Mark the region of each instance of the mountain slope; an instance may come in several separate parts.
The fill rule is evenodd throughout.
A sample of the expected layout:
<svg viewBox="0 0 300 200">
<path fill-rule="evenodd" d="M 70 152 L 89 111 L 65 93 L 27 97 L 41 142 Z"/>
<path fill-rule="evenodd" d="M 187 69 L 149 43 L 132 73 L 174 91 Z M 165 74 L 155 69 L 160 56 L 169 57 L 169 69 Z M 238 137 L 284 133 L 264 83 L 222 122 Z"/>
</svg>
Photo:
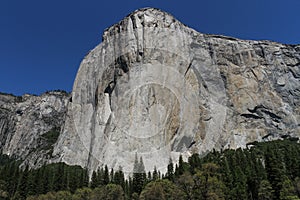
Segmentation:
<svg viewBox="0 0 300 200">
<path fill-rule="evenodd" d="M 0 94 L 0 149 L 2 153 L 23 160 L 23 164 L 37 167 L 49 162 L 51 162 L 53 147 L 60 133 L 60 129 L 64 122 L 67 107 L 69 99 L 69 94 L 59 91 L 46 92 L 40 96 L 31 95 L 15 96 L 7 94 Z"/>
<path fill-rule="evenodd" d="M 157 9 L 147 8 L 135 11 L 120 22 L 106 30 L 103 35 L 103 41 L 84 58 L 77 74 L 72 93 L 72 101 L 68 105 L 67 117 L 62 132 L 54 149 L 55 161 L 61 161 L 74 165 L 79 165 L 94 170 L 106 164 L 111 168 L 122 166 L 125 173 L 131 172 L 135 156 L 142 157 L 147 172 L 155 167 L 161 170 L 165 170 L 170 158 L 177 162 L 180 153 L 186 158 L 193 153 L 203 154 L 214 149 L 219 149 L 245 147 L 249 142 L 280 138 L 287 135 L 295 137 L 300 135 L 300 81 L 300 45 L 286 45 L 268 41 L 248 41 L 222 36 L 202 34 L 184 25 L 169 14 Z"/>
</svg>

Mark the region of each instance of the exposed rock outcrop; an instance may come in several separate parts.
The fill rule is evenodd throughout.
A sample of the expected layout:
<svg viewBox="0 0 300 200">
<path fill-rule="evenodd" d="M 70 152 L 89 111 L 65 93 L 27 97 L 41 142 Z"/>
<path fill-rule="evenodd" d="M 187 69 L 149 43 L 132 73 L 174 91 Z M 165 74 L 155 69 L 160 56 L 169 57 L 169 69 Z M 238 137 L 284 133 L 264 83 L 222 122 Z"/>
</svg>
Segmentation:
<svg viewBox="0 0 300 200">
<path fill-rule="evenodd" d="M 223 36 L 202 34 L 182 24 L 169 14 L 157 9 L 149 8 L 135 11 L 119 23 L 106 30 L 103 35 L 103 41 L 84 58 L 77 75 L 71 96 L 63 92 L 53 91 L 40 96 L 26 95 L 19 97 L 0 93 L 0 149 L 2 153 L 22 159 L 24 164 L 37 167 L 45 163 L 64 161 L 68 164 L 86 166 L 92 171 L 106 164 L 111 168 L 122 166 L 125 173 L 131 173 L 136 154 L 142 157 L 147 171 L 156 167 L 164 173 L 170 157 L 176 162 L 181 153 L 185 158 L 193 153 L 203 154 L 214 149 L 246 147 L 248 143 L 285 137 L 300 137 L 300 45 L 286 45 L 268 41 L 257 41 L 241 40 Z"/>
<path fill-rule="evenodd" d="M 0 149 L 2 153 L 15 157 L 18 159 L 23 160 L 23 164 L 28 165 L 31 167 L 37 167 L 47 163 L 51 162 L 54 144 L 59 136 L 60 130 L 64 123 L 69 97 L 68 93 L 56 91 L 55 91 L 45 93 L 40 96 L 30 95 L 16 96 L 5 94 L 0 94 Z"/>
<path fill-rule="evenodd" d="M 94 170 L 104 164 L 116 168 L 122 166 L 125 172 L 131 172 L 136 153 L 143 158 L 147 171 L 156 167 L 163 171 L 171 158 L 176 161 L 180 153 L 186 157 L 192 153 L 204 153 L 213 149 L 245 147 L 249 142 L 278 138 L 285 135 L 296 137 L 300 135 L 300 45 L 286 45 L 268 41 L 248 41 L 222 36 L 201 34 L 177 21 L 174 17 L 157 9 L 148 8 L 136 11 L 117 24 L 106 30 L 103 35 L 103 41 L 85 57 L 81 64 L 73 87 L 72 100 L 68 106 L 67 117 L 61 134 L 54 150 L 55 161 L 63 161 L 69 164 L 76 164 Z M 13 151 L 6 145 L 6 152 Z M 1 127 L 7 127 L 1 120 Z M 50 127 L 42 129 L 47 131 Z M 16 141 L 20 140 L 20 135 Z"/>
</svg>

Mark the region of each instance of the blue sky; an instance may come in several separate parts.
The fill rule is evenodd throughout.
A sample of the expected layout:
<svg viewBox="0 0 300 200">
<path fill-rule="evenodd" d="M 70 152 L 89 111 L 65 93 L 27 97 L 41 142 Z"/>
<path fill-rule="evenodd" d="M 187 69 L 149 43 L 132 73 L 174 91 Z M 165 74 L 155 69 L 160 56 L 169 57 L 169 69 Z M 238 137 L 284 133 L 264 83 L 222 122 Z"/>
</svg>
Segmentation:
<svg viewBox="0 0 300 200">
<path fill-rule="evenodd" d="M 21 95 L 25 93 L 40 94 L 48 90 L 62 89 L 70 92 L 80 63 L 87 52 L 101 42 L 103 30 L 117 22 L 136 9 L 146 7 L 156 7 L 168 12 L 175 16 L 178 20 L 200 32 L 214 34 L 220 34 L 239 38 L 260 40 L 265 39 L 290 44 L 300 44 L 300 0 L 189 0 L 111 0 L 107 1 L 99 0 L 24 0 L 1 0 L 0 5 L 0 92 L 12 93 L 16 95 Z"/>
</svg>

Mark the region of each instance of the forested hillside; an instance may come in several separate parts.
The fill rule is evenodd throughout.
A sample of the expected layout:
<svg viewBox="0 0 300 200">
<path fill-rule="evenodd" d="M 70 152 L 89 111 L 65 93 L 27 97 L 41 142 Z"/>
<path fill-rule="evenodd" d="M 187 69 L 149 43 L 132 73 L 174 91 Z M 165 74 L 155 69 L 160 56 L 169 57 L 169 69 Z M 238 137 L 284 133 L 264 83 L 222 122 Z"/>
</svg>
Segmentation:
<svg viewBox="0 0 300 200">
<path fill-rule="evenodd" d="M 152 173 L 146 173 L 144 169 L 142 158 L 137 157 L 133 167 L 134 174 L 126 180 L 121 168 L 116 171 L 110 170 L 106 166 L 93 174 L 89 183 L 87 170 L 77 166 L 68 166 L 62 163 L 48 165 L 35 170 L 23 169 L 19 169 L 19 162 L 11 159 L 3 155 L 0 160 L 0 199 L 79 199 L 93 200 L 99 199 L 211 199 L 299 199 L 300 195 L 300 145 L 294 137 L 288 139 L 259 143 L 249 144 L 247 149 L 227 150 L 220 152 L 214 151 L 201 158 L 199 155 L 195 154 L 189 158 L 188 162 L 183 162 L 182 158 L 179 159 L 179 164 L 174 165 L 171 160 L 166 174 L 162 174 L 155 169 Z"/>
</svg>

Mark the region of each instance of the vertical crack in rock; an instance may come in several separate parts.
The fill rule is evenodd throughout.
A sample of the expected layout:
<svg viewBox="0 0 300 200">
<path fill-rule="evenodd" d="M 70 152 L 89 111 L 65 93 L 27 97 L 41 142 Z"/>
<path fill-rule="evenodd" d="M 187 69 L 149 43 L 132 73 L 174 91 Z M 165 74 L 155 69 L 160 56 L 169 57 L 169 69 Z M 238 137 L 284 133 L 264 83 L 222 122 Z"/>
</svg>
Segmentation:
<svg viewBox="0 0 300 200">
<path fill-rule="evenodd" d="M 193 59 L 188 66 L 184 74 L 184 78 L 185 77 L 192 66 Z"/>
<path fill-rule="evenodd" d="M 96 135 L 95 130 L 95 126 L 92 126 L 91 129 L 91 137 L 89 149 L 88 154 L 87 165 L 87 169 L 91 169 L 92 167 L 91 165 L 94 159 L 94 154 L 93 150 L 95 145 L 95 137 L 96 139 L 95 133 Z M 95 124 L 96 122 L 96 115 L 95 113 L 97 112 L 94 112 L 92 118 L 92 122 L 90 123 Z"/>
</svg>

